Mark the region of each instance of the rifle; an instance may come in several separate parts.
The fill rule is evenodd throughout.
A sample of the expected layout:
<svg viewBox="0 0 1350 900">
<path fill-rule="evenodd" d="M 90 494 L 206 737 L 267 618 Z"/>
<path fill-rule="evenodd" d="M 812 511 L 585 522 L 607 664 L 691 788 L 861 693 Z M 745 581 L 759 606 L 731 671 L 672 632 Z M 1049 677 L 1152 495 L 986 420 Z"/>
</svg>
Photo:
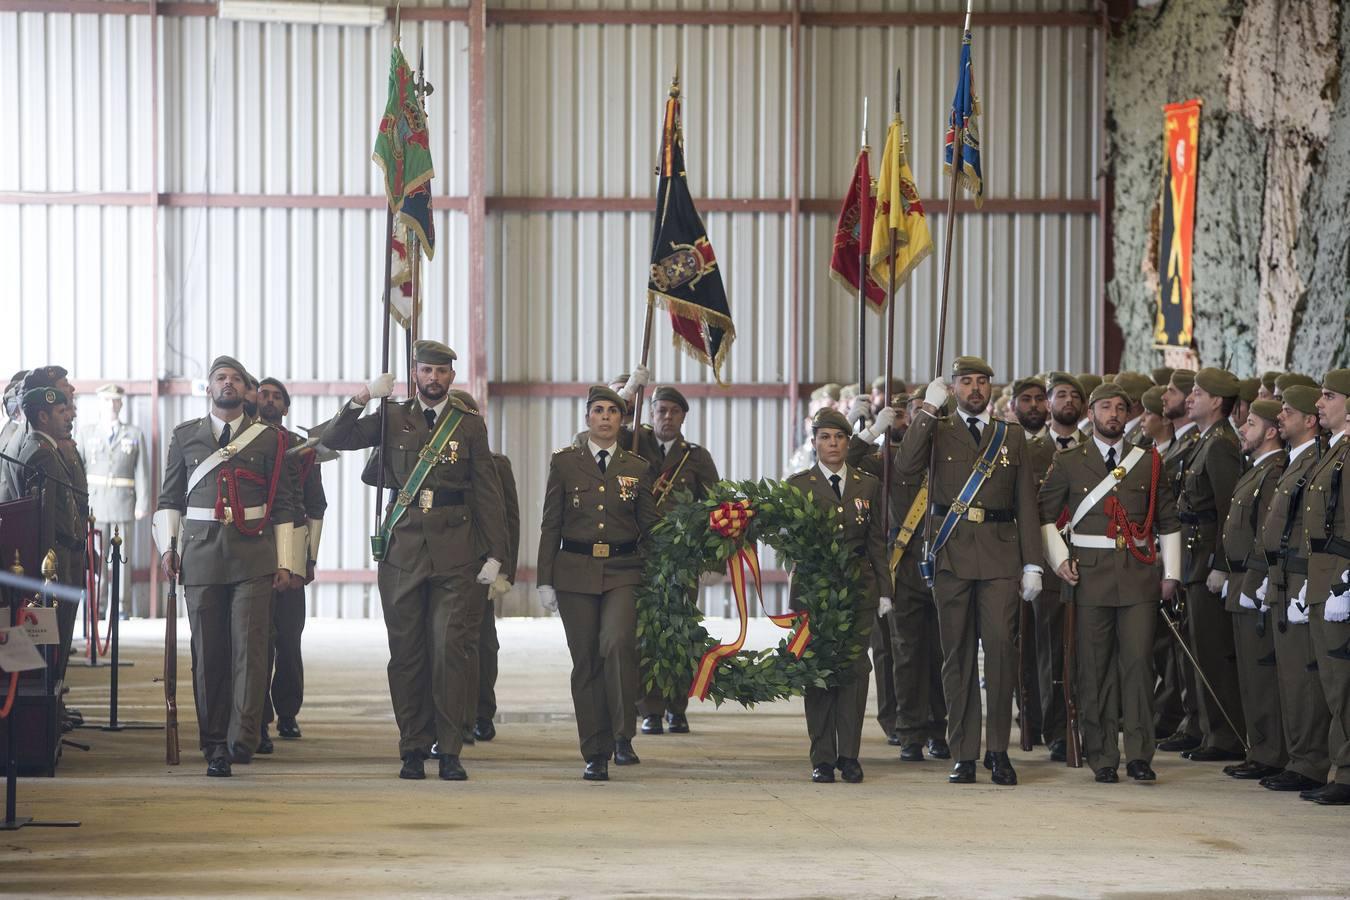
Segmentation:
<svg viewBox="0 0 1350 900">
<path fill-rule="evenodd" d="M 180 765 L 180 753 L 176 698 L 177 642 L 176 632 L 178 576 L 169 580 L 166 602 L 165 639 L 163 677 L 166 712 L 166 765 Z M 170 551 L 177 559 L 177 536 L 170 538 Z"/>
<path fill-rule="evenodd" d="M 1017 671 L 1017 684 L 1019 713 L 1019 730 L 1020 750 L 1031 751 L 1034 745 L 1031 731 L 1028 724 L 1030 699 L 1028 686 L 1026 682 L 1026 649 L 1028 645 L 1027 634 L 1030 626 L 1029 603 L 1019 598 L 1019 623 Z"/>
<path fill-rule="evenodd" d="M 1063 589 L 1065 602 L 1063 632 L 1063 672 L 1062 676 L 1066 711 L 1066 765 L 1073 768 L 1081 768 L 1083 763 L 1078 714 L 1075 698 L 1074 677 L 1076 637 L 1076 604 L 1073 597 L 1073 586 L 1066 581 Z M 1072 571 L 1077 572 L 1077 559 L 1071 555 L 1069 560 Z"/>
</svg>

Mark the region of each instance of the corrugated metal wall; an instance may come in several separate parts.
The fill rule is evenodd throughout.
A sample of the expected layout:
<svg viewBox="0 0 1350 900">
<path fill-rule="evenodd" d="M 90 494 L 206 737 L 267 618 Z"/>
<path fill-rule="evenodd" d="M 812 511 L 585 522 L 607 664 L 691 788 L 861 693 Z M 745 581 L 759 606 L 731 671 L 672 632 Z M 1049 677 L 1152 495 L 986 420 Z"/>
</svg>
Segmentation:
<svg viewBox="0 0 1350 900">
<path fill-rule="evenodd" d="M 207 17 L 160 18 L 160 177 L 151 180 L 151 18 L 0 12 L 0 118 L 17 129 L 0 147 L 0 192 L 375 195 L 380 189 L 369 146 L 384 97 L 390 30 L 224 22 Z M 160 372 L 152 371 L 153 210 L 144 205 L 0 205 L 0 290 L 17 326 L 0 330 L 0 357 L 17 367 L 61 360 L 82 380 L 198 377 L 213 354 L 232 351 L 261 374 L 308 382 L 364 380 L 379 367 L 378 299 L 384 215 L 379 209 L 167 207 L 159 212 Z M 672 70 L 682 72 L 689 175 L 696 197 L 784 200 L 791 193 L 794 61 L 788 26 L 568 24 L 491 24 L 486 47 L 486 192 L 503 197 L 644 197 L 653 194 L 660 110 Z M 464 372 L 483 353 L 491 381 L 545 383 L 599 381 L 631 366 L 639 347 L 652 217 L 646 212 L 490 212 L 487 222 L 487 344 L 469 346 L 468 215 L 440 210 L 424 331 L 456 346 Z M 1007 376 L 1058 366 L 1093 368 L 1100 329 L 1099 223 L 1092 213 L 998 212 L 960 218 L 948 354 L 980 351 Z M 879 157 L 893 70 L 900 67 L 912 161 L 938 242 L 944 226 L 945 190 L 937 159 L 960 38 L 953 27 L 805 27 L 801 30 L 800 198 L 840 197 L 856 154 L 860 95 L 872 97 L 871 142 Z M 987 194 L 995 198 L 1092 200 L 1096 197 L 1099 32 L 1089 26 L 999 26 L 976 30 L 976 79 L 982 99 Z M 740 384 L 851 380 L 854 364 L 853 305 L 827 276 L 834 212 L 804 213 L 795 246 L 790 215 L 779 211 L 705 213 L 740 332 L 723 377 Z M 455 22 L 405 22 L 404 48 L 426 47 L 437 194 L 462 197 L 469 192 L 469 26 Z M 696 402 L 686 434 L 709 446 L 727 478 L 781 476 L 800 414 L 782 399 L 712 398 Z M 548 454 L 579 429 L 580 403 L 562 398 L 495 397 L 488 412 L 495 443 L 513 458 L 523 507 L 523 563 L 533 562 Z M 320 568 L 364 569 L 372 498 L 358 482 L 359 458 L 325 468 L 331 506 Z M 900 294 L 897 370 L 915 377 L 932 370 L 940 271 L 936 255 Z M 491 9 L 653 9 L 788 12 L 788 0 L 579 4 L 507 0 Z M 321 584 L 314 592 L 317 612 L 357 616 L 380 613 L 370 584 Z M 706 383 L 711 373 L 674 351 L 659 316 L 653 366 L 660 380 Z M 804 3 L 807 12 L 956 11 L 960 2 Z M 163 400 L 161 429 L 205 409 L 202 399 L 176 396 Z M 1003 0 L 987 10 L 1091 11 L 1089 0 L 1038 3 Z M 327 417 L 337 400 L 297 396 L 292 420 L 304 424 Z M 799 371 L 792 372 L 792 267 L 800 265 Z M 880 367 L 880 319 L 869 322 L 872 369 Z M 128 412 L 148 424 L 147 400 L 138 397 Z M 533 608 L 520 589 L 510 608 Z"/>
</svg>

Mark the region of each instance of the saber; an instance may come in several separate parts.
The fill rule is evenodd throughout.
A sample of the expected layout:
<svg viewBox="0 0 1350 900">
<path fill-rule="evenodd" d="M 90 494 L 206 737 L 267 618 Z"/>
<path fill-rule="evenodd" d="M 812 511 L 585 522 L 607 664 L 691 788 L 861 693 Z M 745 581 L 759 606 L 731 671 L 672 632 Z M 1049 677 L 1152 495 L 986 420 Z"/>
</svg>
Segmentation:
<svg viewBox="0 0 1350 900">
<path fill-rule="evenodd" d="M 1168 612 L 1165 604 L 1160 604 L 1160 612 L 1164 620 L 1172 632 L 1183 652 L 1192 665 L 1197 676 L 1201 681 L 1226 721 L 1244 747 L 1244 751 L 1249 752 L 1251 748 L 1245 737 L 1245 731 L 1237 727 L 1232 718 L 1224 707 L 1215 690 L 1179 630 L 1177 621 Z"/>
</svg>

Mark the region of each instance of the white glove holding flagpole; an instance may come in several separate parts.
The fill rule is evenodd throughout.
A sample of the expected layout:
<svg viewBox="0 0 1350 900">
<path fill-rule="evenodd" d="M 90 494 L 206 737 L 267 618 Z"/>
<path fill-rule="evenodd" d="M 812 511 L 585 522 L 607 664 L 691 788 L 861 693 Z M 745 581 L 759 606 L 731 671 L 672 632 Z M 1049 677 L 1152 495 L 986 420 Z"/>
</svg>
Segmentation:
<svg viewBox="0 0 1350 900">
<path fill-rule="evenodd" d="M 629 404 L 636 396 L 638 390 L 650 382 L 651 374 L 647 366 L 638 364 L 634 369 L 625 385 L 619 393 Z"/>
<path fill-rule="evenodd" d="M 871 406 L 869 397 L 860 395 L 855 397 L 852 402 L 847 418 L 850 423 L 855 425 L 859 422 L 871 419 Z"/>
<path fill-rule="evenodd" d="M 871 426 L 864 430 L 860 436 L 870 443 L 889 431 L 895 420 L 896 412 L 888 405 L 882 407 Z"/>
<path fill-rule="evenodd" d="M 936 378 L 926 387 L 923 401 L 926 406 L 931 406 L 938 410 L 945 404 L 949 396 L 949 391 L 945 383 L 941 378 Z"/>
<path fill-rule="evenodd" d="M 891 597 L 880 597 L 877 615 L 881 617 L 892 611 L 893 607 L 893 602 Z"/>
<path fill-rule="evenodd" d="M 546 610 L 552 612 L 556 612 L 558 608 L 558 604 L 555 589 L 551 586 L 541 585 L 537 587 L 537 591 L 541 605 Z"/>
<path fill-rule="evenodd" d="M 395 382 L 395 376 L 391 373 L 382 373 L 372 380 L 366 389 L 370 399 L 380 399 L 391 396 Z"/>
</svg>

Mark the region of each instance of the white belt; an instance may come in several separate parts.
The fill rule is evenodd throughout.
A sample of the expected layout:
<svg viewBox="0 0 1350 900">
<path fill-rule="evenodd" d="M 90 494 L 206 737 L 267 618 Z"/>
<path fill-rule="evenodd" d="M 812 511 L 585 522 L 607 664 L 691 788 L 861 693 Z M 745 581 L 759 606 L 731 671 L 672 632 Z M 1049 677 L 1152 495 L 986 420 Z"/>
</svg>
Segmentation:
<svg viewBox="0 0 1350 900">
<path fill-rule="evenodd" d="M 216 513 L 214 507 L 194 507 L 190 506 L 186 508 L 185 518 L 192 520 L 217 521 Z M 244 511 L 244 520 L 256 520 L 264 518 L 267 513 L 267 506 L 247 507 Z M 227 505 L 225 509 L 225 522 L 229 523 L 233 521 L 232 509 Z"/>
<path fill-rule="evenodd" d="M 89 474 L 86 479 L 90 485 L 97 485 L 111 487 L 126 487 L 135 488 L 135 478 L 107 476 L 109 475 Z"/>
<path fill-rule="evenodd" d="M 1126 538 L 1110 538 L 1105 535 L 1081 534 L 1076 532 L 1071 534 L 1070 542 L 1073 546 L 1085 548 L 1115 550 L 1124 550 L 1126 546 Z M 1135 546 L 1142 548 L 1148 546 L 1147 542 L 1135 539 Z"/>
</svg>

